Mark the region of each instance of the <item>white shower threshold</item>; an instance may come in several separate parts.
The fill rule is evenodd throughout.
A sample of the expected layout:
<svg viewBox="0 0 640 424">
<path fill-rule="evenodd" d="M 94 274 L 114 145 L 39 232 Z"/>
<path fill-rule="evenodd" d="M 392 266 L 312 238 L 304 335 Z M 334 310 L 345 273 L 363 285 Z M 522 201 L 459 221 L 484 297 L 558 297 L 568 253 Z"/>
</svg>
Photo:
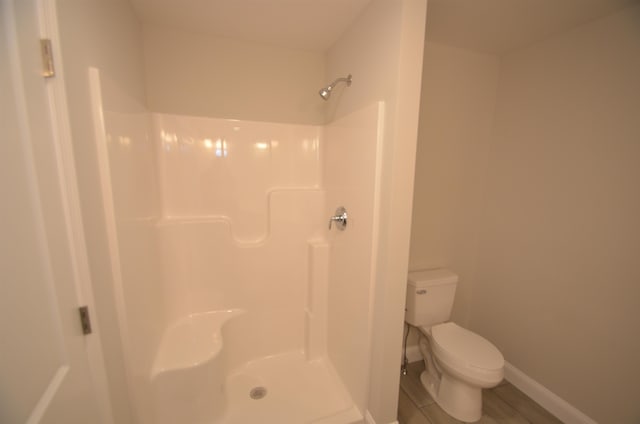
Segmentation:
<svg viewBox="0 0 640 424">
<path fill-rule="evenodd" d="M 228 407 L 225 416 L 221 418 L 220 424 L 242 424 L 251 423 L 274 424 L 353 424 L 362 422 L 363 417 L 353 403 L 347 391 L 327 359 L 307 360 L 304 353 L 300 351 L 280 354 L 252 361 L 237 369 L 227 378 L 225 386 L 228 403 Z"/>
</svg>

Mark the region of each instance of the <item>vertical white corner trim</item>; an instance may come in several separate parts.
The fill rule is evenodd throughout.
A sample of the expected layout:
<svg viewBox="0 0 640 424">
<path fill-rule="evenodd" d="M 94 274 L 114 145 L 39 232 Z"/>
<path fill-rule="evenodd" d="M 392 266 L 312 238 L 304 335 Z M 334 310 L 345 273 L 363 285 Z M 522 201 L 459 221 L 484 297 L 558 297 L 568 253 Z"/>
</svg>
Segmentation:
<svg viewBox="0 0 640 424">
<path fill-rule="evenodd" d="M 377 424 L 373 418 L 368 410 L 366 410 L 364 416 L 365 424 Z M 399 424 L 397 420 L 387 424 Z"/>
<path fill-rule="evenodd" d="M 596 424 L 598 423 L 589 417 L 536 381 L 509 363 L 505 361 L 505 379 L 523 392 L 566 424 Z"/>
<path fill-rule="evenodd" d="M 124 358 L 124 367 L 127 386 L 128 396 L 132 403 L 133 416 L 138 416 L 139 412 L 136 406 L 133 385 L 133 371 L 131 361 L 131 352 L 125 306 L 121 264 L 113 198 L 106 135 L 103 106 L 101 78 L 99 69 L 91 66 L 88 70 L 89 89 L 95 138 L 100 186 L 104 211 L 104 223 L 106 231 L 109 259 L 112 275 L 118 325 Z"/>
</svg>

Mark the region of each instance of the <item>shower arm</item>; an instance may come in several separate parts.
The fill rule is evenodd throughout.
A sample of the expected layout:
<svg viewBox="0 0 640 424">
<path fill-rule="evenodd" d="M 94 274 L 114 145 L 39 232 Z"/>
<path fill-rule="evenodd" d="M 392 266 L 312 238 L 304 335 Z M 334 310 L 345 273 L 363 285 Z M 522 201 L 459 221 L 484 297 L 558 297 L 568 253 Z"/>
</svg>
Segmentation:
<svg viewBox="0 0 640 424">
<path fill-rule="evenodd" d="M 337 83 L 342 82 L 344 82 L 348 85 L 346 86 L 350 86 L 352 82 L 352 75 L 350 74 L 346 77 L 342 77 L 338 78 L 331 83 L 327 88 L 331 90 L 332 89 L 336 86 Z"/>
</svg>

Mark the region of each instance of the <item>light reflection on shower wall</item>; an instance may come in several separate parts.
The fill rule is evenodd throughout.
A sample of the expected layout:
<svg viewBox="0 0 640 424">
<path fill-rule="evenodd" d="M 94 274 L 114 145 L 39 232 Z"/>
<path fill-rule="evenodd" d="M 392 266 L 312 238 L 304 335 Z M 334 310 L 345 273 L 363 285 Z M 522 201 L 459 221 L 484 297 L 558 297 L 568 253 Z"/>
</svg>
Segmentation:
<svg viewBox="0 0 640 424">
<path fill-rule="evenodd" d="M 271 189 L 318 188 L 320 183 L 320 127 L 313 126 L 193 117 L 162 114 L 154 114 L 155 135 L 159 138 L 158 154 L 161 180 L 163 212 L 166 217 L 228 217 L 233 219 L 233 235 L 236 240 L 244 242 L 255 242 L 265 238 L 267 231 L 267 194 Z"/>
<path fill-rule="evenodd" d="M 235 351 L 230 356 L 236 364 L 259 357 L 292 350 L 302 350 L 304 346 L 304 309 L 306 305 L 308 269 L 306 250 L 308 241 L 322 238 L 325 230 L 323 217 L 324 193 L 320 188 L 320 167 L 321 127 L 314 126 L 154 114 L 154 130 L 164 216 L 158 226 L 164 271 L 163 288 L 167 301 L 165 309 L 171 322 L 191 313 L 240 307 L 248 312 L 229 322 L 224 348 Z"/>
</svg>

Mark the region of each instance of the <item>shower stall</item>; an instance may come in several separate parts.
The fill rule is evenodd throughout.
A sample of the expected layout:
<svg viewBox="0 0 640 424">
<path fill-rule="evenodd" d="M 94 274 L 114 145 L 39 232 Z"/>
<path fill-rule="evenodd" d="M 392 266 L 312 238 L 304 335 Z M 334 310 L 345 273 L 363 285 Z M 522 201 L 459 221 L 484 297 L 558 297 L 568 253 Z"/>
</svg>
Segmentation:
<svg viewBox="0 0 640 424">
<path fill-rule="evenodd" d="M 141 28 L 130 8 L 124 7 L 109 14 L 63 2 L 59 5 L 66 74 L 78 84 L 70 84 L 70 108 L 80 192 L 97 301 L 97 316 L 103 332 L 115 420 L 131 411 L 131 422 L 143 424 L 348 423 L 390 424 L 395 421 L 408 242 L 410 208 L 416 135 L 425 7 L 422 1 L 393 2 L 370 0 L 334 45 L 320 55 L 200 36 L 155 25 Z M 273 70 L 307 69 L 308 75 Z"/>
<path fill-rule="evenodd" d="M 380 129 L 385 107 L 378 101 L 325 126 L 284 124 L 150 113 L 95 69 L 90 70 L 90 77 L 103 200 L 106 208 L 112 266 L 120 310 L 118 315 L 128 366 L 130 388 L 140 421 L 159 424 L 180 422 L 191 423 L 354 423 L 362 421 L 367 392 L 374 263 L 377 245 L 372 236 L 378 213 L 380 152 L 382 148 Z M 327 226 L 333 209 L 344 204 L 350 214 L 343 231 Z"/>
</svg>

